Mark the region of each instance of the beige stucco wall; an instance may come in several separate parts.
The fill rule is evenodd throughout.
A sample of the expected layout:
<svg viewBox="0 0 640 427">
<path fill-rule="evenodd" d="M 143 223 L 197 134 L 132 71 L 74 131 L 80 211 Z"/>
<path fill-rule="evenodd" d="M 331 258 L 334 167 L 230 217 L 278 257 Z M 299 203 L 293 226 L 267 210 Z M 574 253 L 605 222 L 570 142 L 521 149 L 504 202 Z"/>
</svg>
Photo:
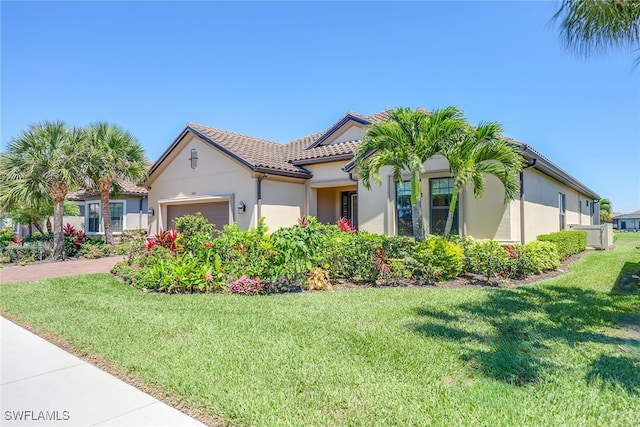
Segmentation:
<svg viewBox="0 0 640 427">
<path fill-rule="evenodd" d="M 273 176 L 262 181 L 262 195 L 261 216 L 265 218 L 265 221 L 270 233 L 282 227 L 287 227 L 295 225 L 298 219 L 304 215 L 303 211 L 305 203 L 305 187 L 303 182 L 287 182 L 275 180 Z"/>
<path fill-rule="evenodd" d="M 485 175 L 486 182 L 484 192 L 481 198 L 475 198 L 473 191 L 473 186 L 469 185 L 465 190 L 461 205 L 464 222 L 464 234 L 472 236 L 479 239 L 494 239 L 500 241 L 508 241 L 519 240 L 519 230 L 516 234 L 513 231 L 518 228 L 518 223 L 513 223 L 512 209 L 514 208 L 513 203 L 504 204 L 504 188 L 501 182 L 495 177 L 491 175 Z"/>
<path fill-rule="evenodd" d="M 525 243 L 534 240 L 539 235 L 559 231 L 559 207 L 558 197 L 559 193 L 565 194 L 566 206 L 566 218 L 567 230 L 569 224 L 575 224 L 590 225 L 591 221 L 590 215 L 585 214 L 587 208 L 585 201 L 589 200 L 587 196 L 583 195 L 563 184 L 532 168 L 524 171 L 524 189 L 525 207 L 524 211 L 525 231 Z M 579 214 L 579 200 L 583 200 L 583 215 Z"/>
<path fill-rule="evenodd" d="M 252 176 L 252 172 L 246 167 L 197 137 L 188 134 L 176 147 L 171 154 L 163 163 L 163 169 L 156 172 L 148 182 L 151 187 L 149 191 L 149 205 L 157 212 L 150 220 L 150 232 L 154 233 L 167 226 L 166 221 L 166 203 L 159 203 L 163 201 L 172 200 L 176 202 L 190 200 L 197 202 L 200 197 L 204 200 L 211 196 L 220 196 L 228 198 L 231 204 L 231 221 L 236 221 L 241 229 L 248 228 L 256 223 L 257 208 L 256 183 Z M 192 148 L 197 149 L 198 157 L 198 163 L 196 168 L 192 169 L 189 159 Z M 246 204 L 246 213 L 238 214 L 236 206 L 241 200 Z M 164 223 L 160 225 L 160 217 Z"/>
</svg>

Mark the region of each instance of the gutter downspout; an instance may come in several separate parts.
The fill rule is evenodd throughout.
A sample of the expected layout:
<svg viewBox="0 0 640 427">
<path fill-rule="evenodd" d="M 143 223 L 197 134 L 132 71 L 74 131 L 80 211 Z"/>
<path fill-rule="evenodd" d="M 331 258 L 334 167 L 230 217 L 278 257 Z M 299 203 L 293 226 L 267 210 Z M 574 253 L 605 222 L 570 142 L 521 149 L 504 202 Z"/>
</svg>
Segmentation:
<svg viewBox="0 0 640 427">
<path fill-rule="evenodd" d="M 262 176 L 257 178 L 257 211 L 256 228 L 258 223 L 258 222 L 262 216 L 261 214 L 262 198 L 262 181 L 267 178 L 268 174 L 269 173 L 265 173 L 264 172 Z"/>
<path fill-rule="evenodd" d="M 534 158 L 531 163 L 526 166 L 521 170 L 520 175 L 520 226 L 521 240 L 521 244 L 525 245 L 525 225 L 524 216 L 525 212 L 524 205 L 524 172 L 525 170 L 535 166 L 538 160 Z"/>
</svg>

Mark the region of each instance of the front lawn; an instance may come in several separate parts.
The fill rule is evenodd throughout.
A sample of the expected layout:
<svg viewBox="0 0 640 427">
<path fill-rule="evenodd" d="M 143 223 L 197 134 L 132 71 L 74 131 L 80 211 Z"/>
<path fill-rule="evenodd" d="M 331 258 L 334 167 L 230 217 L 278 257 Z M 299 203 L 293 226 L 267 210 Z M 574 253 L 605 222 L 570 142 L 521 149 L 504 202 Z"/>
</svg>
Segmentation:
<svg viewBox="0 0 640 427">
<path fill-rule="evenodd" d="M 640 288 L 634 275 L 640 275 L 640 242 L 617 239 L 615 251 L 589 253 L 570 266 L 570 273 L 534 285 L 511 289 L 377 288 L 253 297 L 224 294 L 145 294 L 104 274 L 0 286 L 0 311 L 8 317 L 63 340 L 80 354 L 97 354 L 134 379 L 203 414 L 206 421 L 217 417 L 233 425 L 305 425 L 634 425 L 640 417 Z"/>
</svg>

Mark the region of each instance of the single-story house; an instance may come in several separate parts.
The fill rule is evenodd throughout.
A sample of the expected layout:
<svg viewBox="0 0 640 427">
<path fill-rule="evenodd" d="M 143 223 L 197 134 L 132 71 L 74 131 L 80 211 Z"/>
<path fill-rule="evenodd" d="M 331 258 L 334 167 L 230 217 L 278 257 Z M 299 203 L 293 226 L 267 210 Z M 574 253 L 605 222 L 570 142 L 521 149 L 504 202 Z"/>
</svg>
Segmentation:
<svg viewBox="0 0 640 427">
<path fill-rule="evenodd" d="M 622 231 L 640 231 L 640 210 L 639 210 L 626 214 L 619 214 L 612 217 L 613 228 Z"/>
<path fill-rule="evenodd" d="M 390 168 L 382 168 L 383 184 L 368 190 L 359 183 L 353 152 L 368 124 L 384 120 L 389 116 L 386 112 L 366 116 L 353 112 L 348 112 L 326 130 L 285 143 L 280 143 L 193 123 L 187 125 L 151 168 L 147 182 L 151 233 L 172 227 L 172 221 L 179 216 L 200 212 L 218 227 L 234 222 L 242 229 L 255 227 L 259 218 L 263 218 L 271 231 L 296 224 L 298 218 L 307 215 L 316 216 L 320 222 L 335 223 L 342 217 L 349 218 L 358 229 L 389 235 L 412 235 L 409 181 L 394 182 Z M 503 200 L 504 188 L 496 178 L 488 175 L 484 196 L 476 200 L 471 188 L 462 189 L 454 223 L 454 232 L 479 238 L 489 238 L 504 242 L 529 242 L 541 234 L 565 229 L 570 224 L 593 225 L 599 222 L 598 200 L 600 196 L 527 144 L 515 141 L 527 162 L 521 173 L 521 197 L 504 205 Z M 434 157 L 426 162 L 422 182 L 424 221 L 427 233 L 442 233 L 453 182 L 446 158 Z"/>
<path fill-rule="evenodd" d="M 148 188 L 127 180 L 118 180 L 117 189 L 111 196 L 109 201 L 111 215 L 112 231 L 116 236 L 125 230 L 148 229 Z M 78 229 L 84 230 L 87 235 L 103 235 L 102 208 L 99 192 L 93 191 L 81 190 L 68 195 L 67 199 L 78 204 L 80 208 L 80 216 L 65 216 L 64 222 L 69 223 Z"/>
</svg>

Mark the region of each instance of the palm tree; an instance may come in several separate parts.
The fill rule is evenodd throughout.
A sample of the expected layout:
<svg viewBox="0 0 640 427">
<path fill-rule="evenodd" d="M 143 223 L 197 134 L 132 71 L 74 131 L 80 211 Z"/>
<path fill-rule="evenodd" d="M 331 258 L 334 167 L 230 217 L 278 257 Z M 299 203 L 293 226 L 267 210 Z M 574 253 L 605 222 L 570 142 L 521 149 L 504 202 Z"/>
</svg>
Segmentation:
<svg viewBox="0 0 640 427">
<path fill-rule="evenodd" d="M 88 171 L 89 178 L 92 183 L 92 188 L 99 190 L 102 208 L 103 229 L 105 236 L 105 242 L 109 245 L 112 241 L 112 229 L 110 205 L 110 196 L 119 180 L 140 181 L 146 177 L 146 167 L 144 149 L 129 132 L 107 123 L 99 122 L 90 126 L 87 131 L 87 139 L 91 154 L 89 158 Z"/>
<path fill-rule="evenodd" d="M 485 174 L 495 175 L 502 183 L 504 187 L 504 200 L 505 204 L 516 197 L 519 193 L 519 174 L 523 165 L 523 159 L 517 147 L 501 137 L 502 127 L 498 122 L 483 122 L 476 129 L 469 125 L 454 138 L 449 139 L 439 147 L 439 152 L 448 160 L 450 171 L 454 180 L 454 186 L 444 232 L 445 238 L 450 234 L 459 191 L 472 182 L 475 198 L 483 196 L 485 185 Z"/>
<path fill-rule="evenodd" d="M 439 142 L 448 138 L 457 132 L 465 124 L 461 110 L 455 107 L 448 107 L 441 110 L 436 110 L 429 114 L 422 110 L 414 111 L 409 108 L 399 108 L 390 110 L 388 120 L 370 125 L 363 135 L 361 144 L 357 147 L 354 155 L 360 178 L 365 188 L 370 189 L 372 179 L 378 186 L 382 182 L 380 171 L 383 166 L 390 166 L 393 170 L 393 175 L 396 182 L 401 182 L 403 173 L 408 173 L 411 178 L 411 197 L 413 230 L 416 241 L 423 241 L 425 236 L 424 232 L 420 173 L 424 172 L 424 163 L 436 153 Z"/>
<path fill-rule="evenodd" d="M 77 190 L 82 183 L 85 175 L 84 162 L 87 157 L 84 148 L 84 130 L 76 128 L 69 129 L 63 122 L 46 122 L 35 124 L 10 141 L 7 152 L 0 155 L 0 204 L 3 208 L 22 206 L 38 210 L 44 207 L 46 200 L 53 202 L 54 258 L 60 260 L 63 256 L 64 244 L 63 221 L 64 202 L 69 191 Z"/>
<path fill-rule="evenodd" d="M 593 53 L 599 53 L 609 50 L 634 50 L 640 48 L 640 0 L 562 0 L 559 10 L 554 14 L 552 21 L 559 21 L 561 36 L 566 46 L 583 56 L 588 56 Z M 640 64 L 640 55 L 636 60 L 636 64 Z"/>
<path fill-rule="evenodd" d="M 610 200 L 606 198 L 599 200 L 600 214 L 600 222 L 603 223 L 608 223 L 612 221 L 611 215 L 612 213 L 612 204 Z"/>
</svg>

